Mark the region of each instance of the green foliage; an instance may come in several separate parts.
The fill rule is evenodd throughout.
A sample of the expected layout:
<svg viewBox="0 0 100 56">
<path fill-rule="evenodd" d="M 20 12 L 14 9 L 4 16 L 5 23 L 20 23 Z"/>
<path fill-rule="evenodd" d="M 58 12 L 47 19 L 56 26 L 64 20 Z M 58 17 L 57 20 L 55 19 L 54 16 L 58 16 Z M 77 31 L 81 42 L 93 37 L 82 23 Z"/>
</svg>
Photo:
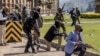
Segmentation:
<svg viewBox="0 0 100 56">
<path fill-rule="evenodd" d="M 87 13 L 83 13 L 81 14 L 81 18 L 100 18 L 100 13 L 89 12 Z"/>
<path fill-rule="evenodd" d="M 52 7 L 52 2 L 49 1 L 51 0 L 49 0 L 45 3 L 48 9 L 51 9 Z"/>
<path fill-rule="evenodd" d="M 51 4 L 48 4 L 47 7 L 49 9 L 51 9 L 52 5 L 51 7 Z"/>
<path fill-rule="evenodd" d="M 39 6 L 42 5 L 42 1 L 40 0 L 38 0 L 38 4 Z"/>
</svg>

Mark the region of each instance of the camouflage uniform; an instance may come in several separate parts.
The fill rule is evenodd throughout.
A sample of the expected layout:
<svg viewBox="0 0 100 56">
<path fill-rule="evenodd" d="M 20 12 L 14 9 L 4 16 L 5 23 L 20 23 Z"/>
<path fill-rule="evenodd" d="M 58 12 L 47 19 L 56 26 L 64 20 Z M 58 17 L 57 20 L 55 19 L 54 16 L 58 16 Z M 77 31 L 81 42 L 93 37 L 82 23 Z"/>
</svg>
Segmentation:
<svg viewBox="0 0 100 56">
<path fill-rule="evenodd" d="M 54 17 L 55 22 L 58 22 L 58 25 L 62 28 L 64 36 L 66 35 L 66 30 L 65 26 L 64 17 L 62 13 L 62 9 L 60 8 L 58 8 L 58 12 L 56 14 L 55 19 Z M 56 36 L 58 40 L 58 43 L 57 50 L 60 50 L 61 44 L 62 40 L 61 42 L 62 38 L 61 37 L 63 36 Z M 59 30 L 60 30 L 60 29 L 59 28 Z"/>
<path fill-rule="evenodd" d="M 65 25 L 64 19 L 61 8 L 59 8 L 57 13 L 56 14 L 55 18 L 53 19 L 58 22 L 59 22 L 60 27 L 62 27 L 64 34 L 66 31 L 66 29 L 64 23 Z"/>
</svg>

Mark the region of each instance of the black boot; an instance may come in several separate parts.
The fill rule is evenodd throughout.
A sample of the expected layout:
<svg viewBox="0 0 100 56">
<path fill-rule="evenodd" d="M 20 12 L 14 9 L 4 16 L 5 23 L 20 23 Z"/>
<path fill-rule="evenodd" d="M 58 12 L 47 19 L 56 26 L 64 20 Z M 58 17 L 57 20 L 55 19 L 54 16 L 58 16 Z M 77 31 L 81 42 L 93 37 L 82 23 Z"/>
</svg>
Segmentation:
<svg viewBox="0 0 100 56">
<path fill-rule="evenodd" d="M 35 48 L 33 48 L 32 51 L 32 53 L 37 53 L 35 50 Z"/>
<path fill-rule="evenodd" d="M 30 53 L 30 51 L 29 50 L 25 50 L 24 53 Z"/>
</svg>

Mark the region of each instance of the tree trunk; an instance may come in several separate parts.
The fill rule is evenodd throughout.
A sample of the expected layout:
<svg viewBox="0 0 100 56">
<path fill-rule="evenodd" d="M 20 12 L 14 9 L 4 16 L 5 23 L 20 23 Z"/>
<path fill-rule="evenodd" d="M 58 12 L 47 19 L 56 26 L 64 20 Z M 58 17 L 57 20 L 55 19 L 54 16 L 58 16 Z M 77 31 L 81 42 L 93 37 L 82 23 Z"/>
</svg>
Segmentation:
<svg viewBox="0 0 100 56">
<path fill-rule="evenodd" d="M 2 0 L 0 0 L 0 9 L 2 9 Z"/>
<path fill-rule="evenodd" d="M 38 5 L 38 0 L 34 0 L 34 6 L 37 7 Z"/>
</svg>

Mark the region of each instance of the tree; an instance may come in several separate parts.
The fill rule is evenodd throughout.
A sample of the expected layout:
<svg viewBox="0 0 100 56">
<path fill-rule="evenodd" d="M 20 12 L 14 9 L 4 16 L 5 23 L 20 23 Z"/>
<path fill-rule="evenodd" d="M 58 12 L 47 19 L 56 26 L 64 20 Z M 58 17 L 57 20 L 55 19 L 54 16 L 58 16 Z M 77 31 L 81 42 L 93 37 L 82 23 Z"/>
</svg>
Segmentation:
<svg viewBox="0 0 100 56">
<path fill-rule="evenodd" d="M 43 6 L 43 4 L 42 0 L 34 0 L 34 5 L 35 7 L 39 6 Z"/>
<path fill-rule="evenodd" d="M 48 16 L 49 15 L 50 15 L 51 10 L 52 6 L 53 3 L 49 0 L 45 1 L 47 2 L 42 2 L 42 0 L 34 0 L 34 5 L 35 7 L 39 6 L 43 6 L 41 7 L 46 6 L 49 10 Z"/>
<path fill-rule="evenodd" d="M 50 15 L 51 10 L 52 6 L 53 3 L 49 0 L 45 2 L 45 4 L 49 10 L 48 16 L 49 15 Z"/>
</svg>

